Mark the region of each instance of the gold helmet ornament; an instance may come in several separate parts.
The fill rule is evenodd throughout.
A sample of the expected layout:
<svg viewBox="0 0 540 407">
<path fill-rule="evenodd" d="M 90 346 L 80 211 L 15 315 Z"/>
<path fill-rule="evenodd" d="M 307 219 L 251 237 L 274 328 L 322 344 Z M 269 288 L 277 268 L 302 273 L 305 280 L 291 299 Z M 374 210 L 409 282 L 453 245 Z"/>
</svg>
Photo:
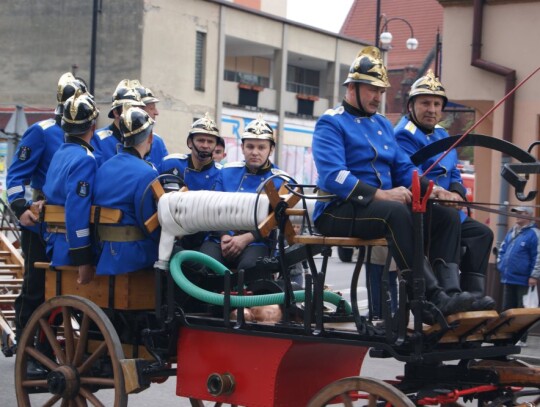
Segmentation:
<svg viewBox="0 0 540 407">
<path fill-rule="evenodd" d="M 131 85 L 139 94 L 141 98 L 141 100 L 145 105 L 151 103 L 158 103 L 160 100 L 154 96 L 153 92 L 148 88 L 144 87 L 140 82 L 139 80 L 132 80 L 131 82 L 130 80 Z"/>
<path fill-rule="evenodd" d="M 57 87 L 57 106 L 55 110 L 55 115 L 62 115 L 63 111 L 64 104 L 69 98 L 75 94 L 76 90 L 80 89 L 83 93 L 87 92 L 86 85 L 80 80 L 74 77 L 72 73 L 68 72 L 62 75 L 59 79 Z"/>
<path fill-rule="evenodd" d="M 197 120 L 193 123 L 190 130 L 188 135 L 188 139 L 192 137 L 197 134 L 202 134 L 214 136 L 218 139 L 220 137 L 218 128 L 214 120 L 210 116 L 208 112 L 203 117 Z"/>
<path fill-rule="evenodd" d="M 87 132 L 91 128 L 99 114 L 99 111 L 95 103 L 93 98 L 89 93 L 85 93 L 81 90 L 77 89 L 74 95 L 69 98 L 64 105 L 63 114 L 61 124 L 62 129 L 67 133 L 71 135 L 81 135 Z"/>
<path fill-rule="evenodd" d="M 372 46 L 368 46 L 360 51 L 350 67 L 348 76 L 343 85 L 346 85 L 350 83 L 364 83 L 379 87 L 387 88 L 391 86 L 388 77 L 386 68 L 383 62 L 380 50 L 376 47 Z"/>
<path fill-rule="evenodd" d="M 123 79 L 117 86 L 114 93 L 113 92 L 111 107 L 107 117 L 114 119 L 113 111 L 127 103 L 133 106 L 141 107 L 146 105 L 142 102 L 140 94 L 133 88 L 133 82 L 127 79 Z"/>
<path fill-rule="evenodd" d="M 421 95 L 439 96 L 443 98 L 443 108 L 446 106 L 448 99 L 446 95 L 445 90 L 438 78 L 436 77 L 431 69 L 429 69 L 426 75 L 421 77 L 413 83 L 410 90 L 408 100 L 409 102 L 413 100 L 416 96 Z"/>
<path fill-rule="evenodd" d="M 272 128 L 263 118 L 262 114 L 259 114 L 256 119 L 250 122 L 245 128 L 243 133 L 241 137 L 242 142 L 246 139 L 251 139 L 268 140 L 273 144 L 271 145 L 275 145 L 274 133 Z"/>
<path fill-rule="evenodd" d="M 127 103 L 122 108 L 123 111 L 120 117 L 120 128 L 123 138 L 125 147 L 132 147 L 141 143 L 149 137 L 153 130 L 154 120 L 143 110 L 139 107 Z"/>
</svg>

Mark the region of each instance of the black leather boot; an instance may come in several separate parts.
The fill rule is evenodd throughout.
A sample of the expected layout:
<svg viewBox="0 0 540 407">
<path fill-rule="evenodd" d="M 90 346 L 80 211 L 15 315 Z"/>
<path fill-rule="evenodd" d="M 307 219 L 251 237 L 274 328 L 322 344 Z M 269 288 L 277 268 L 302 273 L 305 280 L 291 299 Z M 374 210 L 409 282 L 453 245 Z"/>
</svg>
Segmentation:
<svg viewBox="0 0 540 407">
<path fill-rule="evenodd" d="M 469 292 L 474 297 L 474 301 L 471 307 L 471 311 L 491 310 L 495 309 L 496 303 L 494 299 L 489 296 L 484 296 L 485 284 L 485 277 L 482 273 L 477 273 L 461 272 L 461 286 L 463 290 Z"/>
<path fill-rule="evenodd" d="M 457 264 L 451 263 L 447 263 L 442 260 L 436 260 L 433 271 L 431 269 L 428 264 L 424 266 L 424 276 L 426 283 L 426 298 L 435 305 L 445 316 L 461 312 L 470 311 L 474 300 L 473 296 L 467 292 L 462 292 L 459 285 L 459 269 Z"/>
</svg>

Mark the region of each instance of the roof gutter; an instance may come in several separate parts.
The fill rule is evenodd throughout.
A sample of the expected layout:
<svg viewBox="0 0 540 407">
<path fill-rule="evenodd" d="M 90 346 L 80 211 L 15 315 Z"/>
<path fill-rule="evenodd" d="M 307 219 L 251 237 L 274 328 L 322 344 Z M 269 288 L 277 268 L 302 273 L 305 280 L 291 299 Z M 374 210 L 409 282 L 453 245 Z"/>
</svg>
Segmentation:
<svg viewBox="0 0 540 407">
<path fill-rule="evenodd" d="M 505 77 L 505 95 L 509 94 L 516 85 L 516 71 L 481 58 L 482 37 L 483 17 L 483 7 L 485 0 L 474 0 L 473 7 L 473 31 L 472 48 L 471 65 L 478 68 L 500 75 Z M 505 100 L 503 122 L 503 139 L 509 142 L 513 142 L 514 113 L 515 101 L 514 92 Z"/>
</svg>

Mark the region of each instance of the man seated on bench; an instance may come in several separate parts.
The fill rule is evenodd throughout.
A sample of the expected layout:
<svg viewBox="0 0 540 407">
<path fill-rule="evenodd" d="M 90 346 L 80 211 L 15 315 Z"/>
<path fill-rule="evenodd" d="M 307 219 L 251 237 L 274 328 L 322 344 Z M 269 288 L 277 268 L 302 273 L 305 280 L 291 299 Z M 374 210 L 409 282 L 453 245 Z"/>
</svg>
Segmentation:
<svg viewBox="0 0 540 407">
<path fill-rule="evenodd" d="M 158 172 L 153 165 L 143 159 L 152 146 L 152 134 L 154 122 L 142 108 L 125 105 L 120 118 L 120 129 L 122 133 L 124 148 L 105 163 L 97 170 L 94 193 L 94 205 L 98 207 L 120 209 L 122 213 L 122 217 L 118 225 L 98 225 L 98 246 L 100 253 L 97 268 L 97 275 L 113 275 L 126 273 L 153 267 L 158 255 L 159 228 L 151 233 L 146 232 L 145 223 L 156 211 L 156 204 L 149 186 L 158 176 Z"/>
<path fill-rule="evenodd" d="M 395 141 L 392 126 L 388 119 L 377 113 L 383 93 L 390 85 L 380 51 L 375 47 L 365 47 L 352 63 L 347 79 L 344 84 L 347 88 L 344 101 L 337 108 L 328 110 L 317 122 L 313 139 L 313 154 L 319 176 L 318 184 L 322 195 L 336 195 L 336 197 L 317 202 L 314 215 L 315 225 L 321 233 L 328 236 L 355 237 L 369 239 L 386 237 L 391 253 L 404 274 L 410 294 L 412 290 L 412 271 L 414 252 L 413 219 L 410 205 L 413 193 L 408 189 L 411 184 L 413 171 L 417 169 Z M 435 305 L 444 316 L 469 310 L 473 301 L 472 295 L 460 290 L 459 275 L 448 266 L 459 262 L 460 248 L 460 220 L 456 210 L 439 205 L 433 205 L 425 224 L 431 227 L 424 234 L 430 237 L 429 260 L 439 269 L 440 281 L 436 277 L 429 262 L 424 261 L 423 268 L 427 299 Z M 433 322 L 433 316 L 425 314 L 425 322 Z M 428 180 L 423 180 L 424 189 Z"/>
<path fill-rule="evenodd" d="M 276 174 L 286 174 L 275 166 L 270 160 L 270 155 L 274 152 L 275 144 L 273 131 L 270 125 L 260 115 L 247 125 L 241 138 L 242 146 L 242 152 L 246 161 L 228 163 L 224 165 L 217 180 L 216 191 L 232 192 L 255 193 L 263 181 Z M 200 251 L 209 255 L 229 267 L 245 270 L 254 266 L 259 257 L 269 256 L 271 252 L 271 246 L 269 240 L 257 241 L 253 233 L 244 231 L 229 231 L 216 234 L 211 234 L 208 240 L 204 242 Z M 284 180 L 278 178 L 273 181 L 277 190 Z"/>
<path fill-rule="evenodd" d="M 96 159 L 92 153 L 93 148 L 90 144 L 99 112 L 91 95 L 78 90 L 65 102 L 61 124 L 62 129 L 66 132 L 65 142 L 55 154 L 48 169 L 43 191 L 48 204 L 63 206 L 65 210 L 65 224 L 59 225 L 48 224 L 46 238 L 48 255 L 52 259 L 51 266 L 61 266 L 72 265 L 78 267 L 78 283 L 87 284 L 92 280 L 95 270 L 95 261 L 90 230 L 90 218 L 92 198 L 92 190 L 97 169 Z"/>
</svg>

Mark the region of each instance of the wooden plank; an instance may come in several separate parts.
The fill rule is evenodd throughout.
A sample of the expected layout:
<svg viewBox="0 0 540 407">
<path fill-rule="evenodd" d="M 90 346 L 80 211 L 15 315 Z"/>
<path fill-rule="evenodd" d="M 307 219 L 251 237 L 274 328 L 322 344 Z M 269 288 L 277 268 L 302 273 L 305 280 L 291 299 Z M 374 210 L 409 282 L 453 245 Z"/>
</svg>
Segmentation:
<svg viewBox="0 0 540 407">
<path fill-rule="evenodd" d="M 45 205 L 43 209 L 43 221 L 45 222 L 59 224 L 65 224 L 65 207 L 58 205 Z M 122 212 L 120 209 L 108 208 L 102 208 L 100 209 L 99 224 L 117 224 L 122 218 Z M 90 222 L 94 223 L 95 217 L 96 206 L 91 206 Z M 39 217 L 40 215 L 36 208 L 32 207 L 32 212 Z"/>
<path fill-rule="evenodd" d="M 4 234 L 0 234 L 0 249 L 5 252 L 9 252 L 10 254 L 2 257 L 12 264 L 16 264 L 21 266 L 21 268 L 17 270 L 17 278 L 23 278 L 23 272 L 24 260 L 21 254 L 18 250 L 8 239 Z"/>
<path fill-rule="evenodd" d="M 485 334 L 486 325 L 497 319 L 499 316 L 495 310 L 487 311 L 464 312 L 451 315 L 446 318 L 449 325 L 454 326 L 439 339 L 439 343 L 458 343 L 461 341 L 483 341 Z M 440 331 L 440 325 L 436 324 L 423 331 L 428 335 L 436 333 Z"/>
<path fill-rule="evenodd" d="M 16 270 L 22 268 L 22 265 L 18 264 L 4 264 L 0 263 L 0 270 Z"/>
<path fill-rule="evenodd" d="M 311 244 L 334 246 L 348 246 L 352 247 L 367 246 L 387 246 L 387 242 L 386 239 L 378 239 L 366 240 L 358 238 L 338 237 L 317 236 L 311 235 L 296 235 L 294 238 L 294 243 Z"/>
<path fill-rule="evenodd" d="M 0 270 L 0 276 L 9 276 L 18 278 L 22 277 L 19 275 L 23 273 L 19 273 L 18 270 L 14 269 L 12 270 Z"/>
<path fill-rule="evenodd" d="M 144 224 L 148 232 L 151 233 L 157 229 L 160 226 L 158 217 L 158 213 L 156 211 L 156 213 L 152 215 L 149 219 L 146 220 Z"/>
<path fill-rule="evenodd" d="M 149 310 L 155 308 L 155 283 L 153 270 L 143 270 L 122 274 L 115 276 L 114 308 L 121 310 Z M 92 301 L 102 308 L 108 308 L 109 304 L 109 276 L 95 276 L 89 284 L 81 285 L 77 283 L 78 272 L 76 268 L 68 266 L 63 267 L 59 267 L 61 280 L 60 295 L 66 295 L 70 294 L 82 296 Z M 46 283 L 45 296 L 46 300 L 57 296 L 57 272 L 53 270 L 46 270 Z"/>
<path fill-rule="evenodd" d="M 531 326 L 540 320 L 540 308 L 518 308 L 516 309 L 510 309 L 503 312 L 499 315 L 499 318 L 490 323 L 486 328 L 486 339 L 491 340 L 504 339 L 511 338 L 514 333 Z"/>
<path fill-rule="evenodd" d="M 151 185 L 151 187 L 153 194 L 153 195 L 157 202 L 161 197 L 161 196 L 165 194 L 165 192 L 159 180 L 155 180 Z"/>
</svg>

